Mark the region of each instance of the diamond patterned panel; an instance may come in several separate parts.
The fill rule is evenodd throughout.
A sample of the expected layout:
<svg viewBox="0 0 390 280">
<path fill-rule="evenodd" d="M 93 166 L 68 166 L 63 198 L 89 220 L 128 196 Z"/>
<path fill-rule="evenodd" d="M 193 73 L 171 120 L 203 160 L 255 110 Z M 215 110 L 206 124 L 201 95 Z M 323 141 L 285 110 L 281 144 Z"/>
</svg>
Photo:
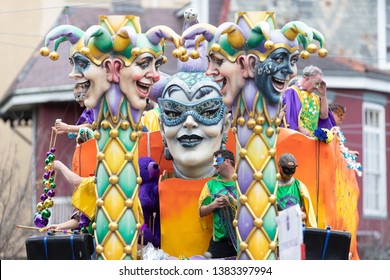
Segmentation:
<svg viewBox="0 0 390 280">
<path fill-rule="evenodd" d="M 256 135 L 250 142 L 247 146 L 248 153 L 247 155 L 251 163 L 252 163 L 256 170 L 260 170 L 268 158 L 268 148 L 263 142 L 260 136 Z"/>
<path fill-rule="evenodd" d="M 248 199 L 247 203 L 255 215 L 262 218 L 262 216 L 268 204 L 268 196 L 266 192 L 260 184 L 260 183 L 256 182 L 247 194 Z"/>
<path fill-rule="evenodd" d="M 108 233 L 109 235 L 104 245 L 104 254 L 107 260 L 120 260 L 123 256 L 124 252 L 123 251 L 123 247 L 122 243 L 118 237 L 113 233 Z"/>
<path fill-rule="evenodd" d="M 107 146 L 105 152 L 105 160 L 112 174 L 118 174 L 120 168 L 125 160 L 125 152 L 122 148 L 117 139 L 113 139 Z"/>
<path fill-rule="evenodd" d="M 115 186 L 111 188 L 110 189 L 106 195 L 104 201 L 105 208 L 111 220 L 116 221 L 118 220 L 119 216 L 123 210 L 124 206 L 125 207 L 124 203 L 124 199 L 120 192 L 118 190 Z"/>
</svg>

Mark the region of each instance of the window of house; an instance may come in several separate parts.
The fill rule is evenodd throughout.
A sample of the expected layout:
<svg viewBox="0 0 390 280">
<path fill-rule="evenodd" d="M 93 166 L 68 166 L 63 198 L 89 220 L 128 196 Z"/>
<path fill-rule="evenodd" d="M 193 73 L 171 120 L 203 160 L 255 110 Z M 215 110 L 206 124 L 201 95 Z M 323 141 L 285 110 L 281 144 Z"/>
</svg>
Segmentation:
<svg viewBox="0 0 390 280">
<path fill-rule="evenodd" d="M 390 0 L 378 0 L 378 14 L 377 18 L 378 22 L 378 62 L 379 67 L 383 69 L 390 69 Z"/>
<path fill-rule="evenodd" d="M 386 154 L 385 137 L 386 133 L 385 120 L 385 111 L 383 106 L 375 103 L 365 102 L 363 104 L 363 187 L 363 216 L 371 218 L 387 218 L 387 201 L 386 184 L 387 180 L 386 175 Z"/>
</svg>

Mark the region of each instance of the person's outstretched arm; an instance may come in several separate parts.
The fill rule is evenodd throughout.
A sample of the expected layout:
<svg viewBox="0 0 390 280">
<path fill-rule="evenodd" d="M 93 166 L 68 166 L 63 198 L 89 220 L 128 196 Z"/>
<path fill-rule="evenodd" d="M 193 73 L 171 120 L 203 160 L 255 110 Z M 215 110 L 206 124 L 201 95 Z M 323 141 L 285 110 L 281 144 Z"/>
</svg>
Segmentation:
<svg viewBox="0 0 390 280">
<path fill-rule="evenodd" d="M 72 171 L 65 165 L 60 161 L 58 160 L 53 160 L 54 168 L 62 173 L 69 183 L 70 183 L 75 186 L 75 187 L 79 185 L 83 179 L 84 178 L 80 176 Z"/>
</svg>

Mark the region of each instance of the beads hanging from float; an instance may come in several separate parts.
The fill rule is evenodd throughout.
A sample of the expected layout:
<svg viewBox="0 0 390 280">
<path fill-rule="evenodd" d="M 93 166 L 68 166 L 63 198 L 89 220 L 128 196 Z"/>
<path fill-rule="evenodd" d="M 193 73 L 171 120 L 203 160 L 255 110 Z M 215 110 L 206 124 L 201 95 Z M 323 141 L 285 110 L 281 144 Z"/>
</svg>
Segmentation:
<svg viewBox="0 0 390 280">
<path fill-rule="evenodd" d="M 56 132 L 52 129 L 52 133 L 48 152 L 46 154 L 44 173 L 43 176 L 42 183 L 44 187 L 43 192 L 40 197 L 40 202 L 37 203 L 36 207 L 36 211 L 37 211 L 34 215 L 34 223 L 37 227 L 42 228 L 48 224 L 51 213 L 50 209 L 54 204 L 53 198 L 55 195 L 55 187 L 56 189 L 54 164 L 55 156 L 54 154 L 56 150 L 54 146 L 55 146 L 56 136 L 57 136 Z"/>
<path fill-rule="evenodd" d="M 46 164 L 44 169 L 45 171 L 43 175 L 42 183 L 44 187 L 43 192 L 40 197 L 40 202 L 37 203 L 36 208 L 36 212 L 34 216 L 34 224 L 40 228 L 45 227 L 48 223 L 51 213 L 49 209 L 55 204 L 52 199 L 55 195 L 55 190 L 56 186 L 55 179 L 55 173 L 54 166 L 53 162 L 55 158 L 55 149 L 53 146 L 46 154 L 45 164 Z"/>
</svg>

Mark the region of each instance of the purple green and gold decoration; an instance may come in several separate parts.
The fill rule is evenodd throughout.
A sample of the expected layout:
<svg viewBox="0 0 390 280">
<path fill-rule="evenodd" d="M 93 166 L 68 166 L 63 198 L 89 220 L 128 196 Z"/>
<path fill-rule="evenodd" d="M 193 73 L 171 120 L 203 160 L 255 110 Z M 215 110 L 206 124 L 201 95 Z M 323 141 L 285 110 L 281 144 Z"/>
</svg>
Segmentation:
<svg viewBox="0 0 390 280">
<path fill-rule="evenodd" d="M 151 28 L 146 32 L 142 34 L 139 18 L 135 16 L 100 16 L 99 24 L 89 27 L 85 32 L 71 25 L 60 26 L 50 31 L 45 41 L 45 46 L 41 51 L 41 55 L 48 55 L 54 60 L 58 57 L 56 50 L 61 42 L 67 41 L 71 43 L 70 54 L 73 65 L 72 77 L 79 83 L 87 85 L 85 104 L 87 108 L 93 108 L 95 113 L 94 136 L 97 141 L 98 150 L 97 159 L 95 189 L 97 195 L 93 228 L 95 236 L 97 259 L 112 260 L 136 260 L 137 256 L 138 229 L 142 223 L 142 212 L 138 196 L 139 188 L 142 180 L 139 174 L 138 159 L 138 141 L 142 134 L 141 116 L 146 104 L 146 100 L 153 84 L 159 80 L 160 76 L 159 68 L 167 59 L 163 56 L 166 42 L 172 42 L 176 48 L 173 52 L 174 57 L 181 57 L 183 54 L 179 48 L 180 38 L 173 30 L 165 26 L 156 26 Z M 54 52 L 50 53 L 48 46 L 53 39 L 55 41 Z M 143 71 L 143 76 L 139 77 L 134 71 Z M 79 60 L 84 67 L 80 66 Z"/>
<path fill-rule="evenodd" d="M 53 197 L 55 196 L 55 190 L 56 186 L 55 179 L 55 173 L 53 161 L 55 160 L 55 152 L 56 132 L 52 131 L 51 138 L 49 147 L 50 147 L 46 154 L 45 164 L 43 177 L 42 179 L 43 191 L 40 197 L 40 202 L 37 203 L 36 208 L 36 212 L 34 215 L 34 224 L 39 228 L 43 228 L 48 225 L 51 214 L 50 208 L 54 205 Z"/>
<path fill-rule="evenodd" d="M 239 191 L 239 204 L 235 224 L 239 240 L 239 248 L 238 259 L 265 259 L 270 260 L 277 259 L 277 251 L 278 233 L 276 221 L 277 211 L 276 202 L 277 182 L 280 177 L 276 165 L 276 143 L 281 121 L 279 114 L 282 94 L 291 78 L 297 74 L 296 62 L 298 58 L 300 45 L 304 46 L 304 51 L 299 54 L 303 58 L 308 58 L 307 53 L 314 53 L 318 50 L 313 43 L 314 39 L 319 41 L 321 48 L 318 54 L 322 57 L 326 56 L 326 50 L 322 48 L 324 41 L 322 34 L 299 21 L 290 22 L 280 29 L 275 29 L 274 13 L 261 11 L 258 17 L 264 17 L 259 21 L 252 21 L 254 14 L 245 12 L 236 13 L 236 23 L 243 31 L 246 38 L 246 54 L 248 61 L 249 70 L 252 74 L 253 79 L 248 79 L 233 109 L 233 123 L 237 146 L 238 157 L 236 167 L 237 176 L 236 180 Z M 279 59 L 282 55 L 285 59 L 282 64 Z M 252 177 L 247 175 L 252 173 Z"/>
<path fill-rule="evenodd" d="M 236 23 L 224 23 L 218 27 L 202 24 L 194 25 L 182 34 L 183 40 L 193 39 L 197 42 L 204 40 L 209 41 L 208 54 L 210 61 L 228 59 L 222 63 L 230 63 L 240 66 L 234 75 L 217 70 L 210 70 L 210 64 L 208 73 L 223 83 L 224 104 L 232 108 L 233 122 L 233 130 L 236 140 L 236 152 L 237 158 L 234 177 L 238 189 L 239 201 L 236 219 L 233 223 L 236 228 L 238 239 L 238 259 L 277 259 L 277 230 L 276 219 L 277 213 L 276 198 L 278 174 L 275 161 L 277 136 L 281 122 L 279 117 L 281 97 L 291 78 L 297 74 L 296 62 L 299 57 L 306 58 L 312 53 L 318 52 L 319 56 L 325 57 L 327 53 L 323 48 L 324 40 L 322 34 L 302 22 L 296 21 L 291 22 L 277 30 L 273 12 L 238 12 L 236 16 Z M 319 51 L 313 41 L 318 41 L 321 49 Z M 235 83 L 229 81 L 229 75 L 235 77 Z M 305 49 L 300 54 L 300 44 Z M 284 59 L 282 64 L 280 59 L 283 55 Z M 191 56 L 196 57 L 195 51 Z M 220 65 L 213 68 L 222 68 Z"/>
</svg>

